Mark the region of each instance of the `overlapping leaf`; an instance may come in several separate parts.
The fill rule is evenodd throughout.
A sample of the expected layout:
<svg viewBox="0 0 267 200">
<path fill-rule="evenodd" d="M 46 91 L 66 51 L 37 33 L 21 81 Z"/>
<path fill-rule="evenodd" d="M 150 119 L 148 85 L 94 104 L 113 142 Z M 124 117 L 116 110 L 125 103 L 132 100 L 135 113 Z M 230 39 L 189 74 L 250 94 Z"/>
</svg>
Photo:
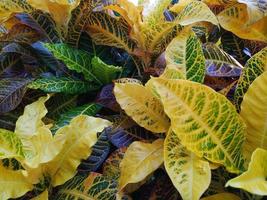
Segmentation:
<svg viewBox="0 0 267 200">
<path fill-rule="evenodd" d="M 163 107 L 160 101 L 153 94 L 150 90 L 143 86 L 139 84 L 133 83 L 115 83 L 114 91 L 116 99 L 120 105 L 122 109 L 124 109 L 128 115 L 132 117 L 139 125 L 153 132 L 157 133 L 161 133 L 167 131 L 169 127 L 169 121 L 164 112 Z"/>
<path fill-rule="evenodd" d="M 212 195 L 208 197 L 202 198 L 200 199 L 203 200 L 227 200 L 225 199 L 230 200 L 241 200 L 239 197 L 231 193 L 221 193 L 213 195 Z"/>
<path fill-rule="evenodd" d="M 170 178 L 184 200 L 198 200 L 205 191 L 209 186 L 211 179 L 211 170 L 208 162 L 198 157 L 193 153 L 189 151 L 181 144 L 179 139 L 175 133 L 170 129 L 164 143 L 164 161 L 165 167 Z"/>
<path fill-rule="evenodd" d="M 182 144 L 192 151 L 198 156 L 206 158 L 211 161 L 219 164 L 223 164 L 230 172 L 239 172 L 244 170 L 244 161 L 242 153 L 243 144 L 245 137 L 245 125 L 239 116 L 231 102 L 224 97 L 208 87 L 200 84 L 185 80 L 167 80 L 159 78 L 153 78 L 152 82 L 163 103 L 166 114 L 170 117 L 173 130 L 178 136 L 180 139 Z"/>
</svg>

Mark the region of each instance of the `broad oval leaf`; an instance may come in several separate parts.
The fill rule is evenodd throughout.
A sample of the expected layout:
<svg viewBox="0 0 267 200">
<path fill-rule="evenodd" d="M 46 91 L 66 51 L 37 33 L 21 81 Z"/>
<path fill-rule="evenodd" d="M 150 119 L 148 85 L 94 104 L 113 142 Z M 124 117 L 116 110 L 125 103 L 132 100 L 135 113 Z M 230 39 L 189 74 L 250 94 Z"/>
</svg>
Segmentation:
<svg viewBox="0 0 267 200">
<path fill-rule="evenodd" d="M 244 161 L 242 153 L 243 144 L 245 137 L 245 125 L 241 118 L 236 111 L 235 108 L 227 98 L 208 87 L 197 83 L 186 80 L 167 80 L 159 78 L 153 78 L 152 83 L 155 87 L 156 91 L 160 95 L 166 114 L 170 117 L 173 130 L 178 136 L 184 146 L 188 149 L 194 152 L 197 156 L 206 158 L 212 162 L 224 165 L 229 172 L 238 173 L 244 170 Z"/>
<path fill-rule="evenodd" d="M 45 164 L 46 171 L 51 177 L 53 186 L 57 186 L 64 183 L 75 175 L 76 169 L 81 162 L 82 159 L 88 158 L 92 151 L 92 147 L 97 141 L 97 132 L 101 132 L 106 127 L 110 126 L 111 124 L 109 121 L 84 115 L 80 115 L 72 120 L 69 125 L 62 128 L 58 130 L 56 134 L 62 134 L 66 136 L 66 141 L 60 153 L 51 161 Z"/>
<path fill-rule="evenodd" d="M 253 152 L 249 166 L 247 171 L 242 174 L 239 176 L 228 181 L 226 185 L 227 186 L 243 189 L 253 194 L 262 195 L 262 196 L 267 195 L 267 186 L 266 182 L 267 172 L 267 150 L 262 149 L 258 148 Z"/>
<path fill-rule="evenodd" d="M 201 43 L 193 32 L 188 30 L 184 30 L 184 31 L 180 33 L 177 37 L 173 39 L 171 43 L 167 47 L 165 56 L 167 64 L 167 68 L 174 69 L 178 70 L 184 77 L 184 79 L 186 79 L 194 81 L 203 83 L 204 82 L 205 72 L 205 59 L 202 50 Z"/>
<path fill-rule="evenodd" d="M 53 77 L 49 78 L 40 78 L 32 82 L 28 85 L 28 88 L 35 89 L 39 89 L 45 92 L 50 93 L 58 93 L 75 94 L 79 94 L 97 90 L 99 87 L 99 85 L 97 85 L 91 82 L 86 82 L 82 80 L 67 77 L 55 78 L 57 77 Z"/>
<path fill-rule="evenodd" d="M 152 143 L 135 142 L 130 145 L 125 153 L 124 157 L 120 164 L 121 174 L 120 178 L 119 179 L 119 191 L 120 191 L 125 188 L 128 184 L 133 183 L 137 183 L 142 181 L 149 175 L 157 169 L 163 164 L 163 141 L 162 139 L 158 139 Z"/>
<path fill-rule="evenodd" d="M 238 83 L 234 96 L 236 105 L 239 110 L 240 110 L 240 105 L 243 99 L 244 94 L 246 93 L 249 87 L 254 80 L 265 71 L 267 70 L 267 47 L 266 47 L 249 59 L 246 64 L 244 68 Z"/>
<path fill-rule="evenodd" d="M 30 191 L 35 187 L 29 182 L 28 182 L 27 178 L 23 175 L 22 170 L 17 170 L 17 171 L 9 169 L 6 169 L 1 163 L 0 165 L 0 198 L 3 199 L 17 198 L 23 196 L 26 192 Z"/>
<path fill-rule="evenodd" d="M 102 175 L 97 173 L 90 173 L 88 177 L 86 176 L 76 176 L 70 180 L 62 186 L 59 189 L 55 196 L 55 199 L 60 200 L 73 199 L 90 200 L 88 199 L 104 200 L 108 199 L 109 200 L 116 200 L 117 186 L 117 182 Z"/>
<path fill-rule="evenodd" d="M 127 114 L 131 117 L 141 126 L 153 132 L 158 133 L 166 132 L 169 127 L 169 120 L 165 114 L 161 102 L 153 94 L 150 90 L 140 84 L 134 83 L 115 83 L 114 92 L 116 99 L 120 105 L 122 109 L 124 109 Z"/>
<path fill-rule="evenodd" d="M 206 63 L 206 71 L 207 75 L 215 77 L 239 77 L 242 71 L 243 67 L 241 64 L 230 55 L 225 52 L 217 46 L 216 45 L 211 43 L 208 43 L 203 46 L 203 52 L 205 57 Z"/>
<path fill-rule="evenodd" d="M 244 147 L 245 154 L 249 160 L 250 157 L 256 148 L 261 148 L 267 150 L 267 129 L 266 125 L 267 117 L 266 112 L 267 114 L 267 104 L 266 106 L 267 98 L 267 93 L 266 89 L 267 81 L 267 72 L 265 72 L 257 78 L 255 80 L 250 86 L 244 97 L 243 101 L 241 105 L 241 110 L 240 114 L 247 126 L 247 130 L 246 141 Z"/>
<path fill-rule="evenodd" d="M 26 87 L 27 85 L 31 80 L 32 79 L 20 78 L 4 78 L 0 80 L 0 113 L 3 113 L 8 112 L 16 108 L 20 103 L 26 91 Z"/>
<path fill-rule="evenodd" d="M 200 199 L 202 200 L 241 200 L 239 197 L 231 193 L 221 193 L 213 195 L 203 198 Z"/>
<path fill-rule="evenodd" d="M 211 179 L 211 170 L 208 162 L 198 157 L 192 152 L 188 151 L 181 143 L 179 139 L 175 133 L 170 129 L 164 143 L 164 164 L 168 174 L 176 188 L 179 192 L 183 199 L 184 200 L 198 200 L 205 191 L 209 186 Z"/>
</svg>

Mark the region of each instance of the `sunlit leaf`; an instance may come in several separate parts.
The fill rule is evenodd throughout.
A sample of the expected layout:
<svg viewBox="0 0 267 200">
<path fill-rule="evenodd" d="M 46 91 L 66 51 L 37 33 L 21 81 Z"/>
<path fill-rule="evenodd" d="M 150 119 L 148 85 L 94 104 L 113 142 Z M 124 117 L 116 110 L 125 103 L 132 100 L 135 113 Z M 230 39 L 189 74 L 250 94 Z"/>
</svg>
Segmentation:
<svg viewBox="0 0 267 200">
<path fill-rule="evenodd" d="M 120 164 L 121 174 L 119 181 L 119 190 L 121 190 L 125 188 L 128 184 L 141 182 L 143 180 L 150 174 L 158 168 L 160 167 L 160 166 L 163 162 L 163 140 L 159 139 L 157 140 L 151 144 L 150 143 L 136 142 L 132 143 L 128 148 L 125 154 L 123 159 Z"/>
<path fill-rule="evenodd" d="M 116 200 L 117 186 L 117 182 L 109 178 L 97 173 L 90 173 L 88 177 L 84 176 L 77 176 L 70 180 L 62 186 L 59 189 L 55 197 L 55 199 L 60 200 L 65 200 L 71 198 L 77 198 L 85 200 L 87 199 L 106 200 Z"/>
<path fill-rule="evenodd" d="M 87 82 L 77 79 L 65 77 L 60 78 L 52 77 L 50 78 L 41 78 L 36 80 L 32 82 L 28 85 L 28 88 L 35 89 L 39 89 L 45 92 L 50 93 L 57 93 L 76 94 L 85 93 L 91 91 L 97 90 L 99 87 L 99 85 L 95 85 L 94 83 Z"/>
<path fill-rule="evenodd" d="M 169 127 L 169 121 L 164 112 L 163 107 L 161 103 L 153 94 L 150 90 L 143 86 L 139 84 L 133 83 L 115 83 L 114 92 L 116 99 L 120 105 L 122 109 L 124 109 L 128 115 L 132 117 L 139 125 L 153 132 L 157 133 L 161 133 L 167 131 Z"/>
<path fill-rule="evenodd" d="M 76 169 L 81 162 L 82 159 L 87 159 L 92 152 L 92 147 L 97 141 L 97 132 L 103 131 L 103 129 L 111 124 L 109 121 L 84 115 L 82 115 L 73 119 L 68 126 L 66 126 L 58 130 L 56 134 L 60 135 L 62 134 L 67 136 L 66 141 L 61 151 L 52 161 L 47 163 L 45 166 L 47 173 L 51 176 L 52 180 L 52 185 L 55 186 L 61 185 L 74 176 L 76 172 Z"/>
<path fill-rule="evenodd" d="M 168 174 L 176 188 L 184 200 L 198 200 L 205 191 L 209 186 L 211 179 L 211 170 L 208 162 L 198 157 L 193 153 L 189 151 L 181 144 L 179 139 L 175 133 L 170 129 L 164 143 L 164 164 Z"/>
<path fill-rule="evenodd" d="M 193 82 L 186 80 L 181 80 L 154 78 L 152 82 L 163 103 L 165 112 L 170 118 L 173 131 L 177 134 L 182 144 L 195 153 L 198 157 L 203 157 L 215 163 L 224 165 L 228 171 L 237 173 L 243 170 L 244 160 L 242 154 L 242 148 L 245 137 L 245 125 L 240 116 L 239 116 L 231 102 L 222 95 L 217 93 L 209 87 Z"/>
<path fill-rule="evenodd" d="M 0 80 L 0 113 L 4 113 L 12 110 L 16 108 L 20 103 L 26 91 L 26 87 L 27 85 L 31 80 L 32 79 L 22 78 L 4 78 Z"/>
<path fill-rule="evenodd" d="M 252 154 L 256 148 L 261 148 L 267 150 L 267 132 L 266 125 L 267 115 L 266 117 L 267 107 L 266 103 L 267 97 L 267 92 L 265 87 L 267 83 L 267 72 L 265 72 L 257 78 L 255 80 L 250 86 L 244 96 L 243 101 L 241 105 L 241 110 L 240 114 L 247 126 L 247 130 L 246 141 L 244 146 L 244 150 L 248 159 L 249 159 Z"/>
<path fill-rule="evenodd" d="M 242 71 L 243 67 L 240 63 L 231 56 L 218 47 L 214 44 L 210 43 L 203 45 L 203 52 L 205 57 L 206 63 L 206 71 L 209 76 L 224 77 L 239 77 Z"/>
<path fill-rule="evenodd" d="M 263 149 L 258 148 L 253 152 L 249 166 L 247 171 L 237 177 L 232 179 L 227 182 L 226 186 L 229 186 L 243 189 L 253 194 L 262 195 L 267 195 L 267 186 L 266 182 L 267 170 L 267 151 Z"/>
<path fill-rule="evenodd" d="M 202 83 L 204 81 L 205 71 L 205 59 L 202 50 L 201 44 L 200 42 L 193 32 L 186 30 L 181 33 L 175 38 L 172 41 L 167 47 L 165 56 L 167 64 L 167 68 L 175 69 L 179 71 L 186 79 Z"/>
<path fill-rule="evenodd" d="M 235 102 L 238 109 L 240 109 L 240 105 L 243 99 L 244 94 L 246 93 L 249 87 L 254 80 L 267 69 L 267 47 L 266 47 L 249 59 L 244 68 L 238 83 L 235 93 Z"/>
<path fill-rule="evenodd" d="M 203 200 L 227 200 L 225 199 L 230 200 L 241 200 L 239 197 L 233 194 L 229 193 L 221 193 L 213 195 L 203 198 L 200 199 Z"/>
</svg>

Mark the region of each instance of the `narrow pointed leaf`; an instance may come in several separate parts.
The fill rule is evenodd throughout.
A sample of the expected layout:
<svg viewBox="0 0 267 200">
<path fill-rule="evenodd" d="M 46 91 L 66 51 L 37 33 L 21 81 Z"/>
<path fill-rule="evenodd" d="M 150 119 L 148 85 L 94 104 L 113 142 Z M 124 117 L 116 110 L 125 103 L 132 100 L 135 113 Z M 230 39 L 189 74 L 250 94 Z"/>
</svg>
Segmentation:
<svg viewBox="0 0 267 200">
<path fill-rule="evenodd" d="M 215 163 L 221 164 L 225 166 L 227 170 L 234 173 L 238 173 L 244 170 L 244 161 L 242 153 L 243 144 L 245 137 L 245 125 L 240 116 L 239 116 L 231 102 L 222 95 L 217 93 L 209 87 L 193 82 L 185 80 L 167 80 L 159 78 L 154 78 L 152 84 L 153 84 L 163 103 L 166 114 L 170 117 L 173 130 L 178 136 L 182 144 L 195 153 L 198 157 L 203 157 Z"/>
<path fill-rule="evenodd" d="M 208 162 L 198 157 L 193 153 L 187 150 L 181 143 L 179 139 L 175 133 L 170 129 L 164 143 L 164 162 L 166 170 L 174 185 L 179 192 L 183 199 L 184 200 L 198 200 L 205 191 L 209 186 L 211 179 L 211 170 Z"/>
</svg>

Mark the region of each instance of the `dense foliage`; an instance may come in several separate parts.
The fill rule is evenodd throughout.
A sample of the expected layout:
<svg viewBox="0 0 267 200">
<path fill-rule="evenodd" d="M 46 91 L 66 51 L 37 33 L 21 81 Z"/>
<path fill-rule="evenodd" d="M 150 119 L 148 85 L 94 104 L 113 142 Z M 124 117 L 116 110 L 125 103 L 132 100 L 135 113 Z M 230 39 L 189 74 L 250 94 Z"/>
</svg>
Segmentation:
<svg viewBox="0 0 267 200">
<path fill-rule="evenodd" d="M 211 200 L 263 199 L 267 194 L 267 88 L 267 2 L 258 0 L 154 0 L 140 0 L 136 3 L 126 0 L 0 0 L 0 195 L 0 199 L 34 199 L 38 200 L 55 199 L 81 199 L 110 200 L 116 199 Z"/>
</svg>

